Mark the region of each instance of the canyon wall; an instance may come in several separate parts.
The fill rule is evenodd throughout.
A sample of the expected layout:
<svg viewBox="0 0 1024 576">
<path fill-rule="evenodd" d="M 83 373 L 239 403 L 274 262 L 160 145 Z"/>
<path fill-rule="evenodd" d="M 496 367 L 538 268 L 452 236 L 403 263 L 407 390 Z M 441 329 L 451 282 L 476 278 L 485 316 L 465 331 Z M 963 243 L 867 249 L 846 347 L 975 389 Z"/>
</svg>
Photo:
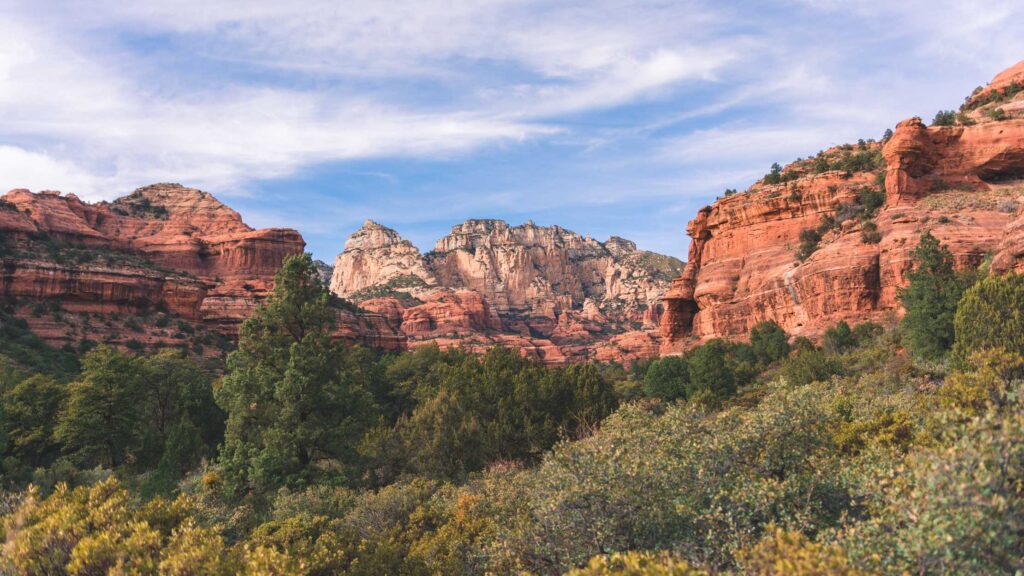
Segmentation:
<svg viewBox="0 0 1024 576">
<path fill-rule="evenodd" d="M 793 163 L 741 193 L 724 198 L 705 208 L 686 227 L 691 240 L 688 263 L 665 296 L 662 320 L 662 353 L 677 353 L 710 338 L 745 338 L 755 323 L 774 320 L 791 334 L 816 337 L 839 321 L 894 323 L 902 313 L 897 296 L 912 265 L 911 253 L 923 231 L 928 230 L 951 250 L 959 267 L 974 267 L 991 254 L 993 271 L 1021 270 L 1024 243 L 1024 93 L 998 94 L 979 106 L 967 103 L 955 125 L 926 127 L 918 117 L 901 122 L 884 143 L 867 142 L 829 149 L 815 157 Z M 880 200 L 884 191 L 884 204 L 876 209 L 869 205 L 873 194 Z M 998 76 L 1004 84 L 1018 72 L 1008 72 Z"/>
</svg>

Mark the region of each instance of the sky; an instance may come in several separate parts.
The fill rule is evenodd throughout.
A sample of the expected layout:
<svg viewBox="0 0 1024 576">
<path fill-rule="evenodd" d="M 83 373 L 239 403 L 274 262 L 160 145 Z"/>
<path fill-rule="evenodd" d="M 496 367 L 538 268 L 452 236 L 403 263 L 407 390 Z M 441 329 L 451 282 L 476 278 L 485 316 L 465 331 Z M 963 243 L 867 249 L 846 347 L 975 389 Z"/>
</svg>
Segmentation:
<svg viewBox="0 0 1024 576">
<path fill-rule="evenodd" d="M 472 217 L 558 225 L 602 240 L 613 234 L 634 240 L 639 247 L 686 258 L 685 223 L 727 188 L 745 189 L 776 161 L 784 163 L 836 144 L 877 137 L 901 119 L 957 107 L 972 89 L 1024 57 L 1024 3 L 1018 1 L 974 3 L 937 0 L 736 2 L 716 1 L 390 0 L 386 1 L 246 0 L 122 1 L 0 0 L 0 189 L 62 190 L 92 201 L 113 199 L 153 182 L 177 182 L 208 191 L 240 212 L 251 226 L 298 228 L 315 256 L 330 262 L 367 217 L 386 224 L 426 251 L 455 224 Z"/>
</svg>

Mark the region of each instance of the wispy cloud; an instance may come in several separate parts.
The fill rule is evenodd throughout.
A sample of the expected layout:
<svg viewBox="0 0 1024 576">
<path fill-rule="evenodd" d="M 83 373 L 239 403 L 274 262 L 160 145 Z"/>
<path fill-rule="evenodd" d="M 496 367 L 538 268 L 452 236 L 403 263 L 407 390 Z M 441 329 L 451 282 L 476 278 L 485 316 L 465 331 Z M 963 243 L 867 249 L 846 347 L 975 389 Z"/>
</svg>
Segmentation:
<svg viewBox="0 0 1024 576">
<path fill-rule="evenodd" d="M 237 198 L 258 223 L 290 224 L 285 218 L 300 213 L 315 250 L 329 252 L 339 223 L 371 216 L 398 223 L 537 213 L 561 215 L 571 227 L 573 218 L 621 220 L 624 236 L 670 234 L 676 243 L 688 210 L 709 201 L 722 187 L 745 187 L 774 161 L 783 162 L 853 138 L 876 136 L 900 119 L 954 106 L 972 87 L 1024 56 L 1021 3 L 996 0 L 982 8 L 949 0 L 868 1 L 810 0 L 785 3 L 635 0 L 418 0 L 372 1 L 188 0 L 0 1 L 0 187 L 60 188 L 92 199 L 109 198 L 151 181 L 181 181 Z M 313 178 L 323 166 L 347 166 Z"/>
</svg>

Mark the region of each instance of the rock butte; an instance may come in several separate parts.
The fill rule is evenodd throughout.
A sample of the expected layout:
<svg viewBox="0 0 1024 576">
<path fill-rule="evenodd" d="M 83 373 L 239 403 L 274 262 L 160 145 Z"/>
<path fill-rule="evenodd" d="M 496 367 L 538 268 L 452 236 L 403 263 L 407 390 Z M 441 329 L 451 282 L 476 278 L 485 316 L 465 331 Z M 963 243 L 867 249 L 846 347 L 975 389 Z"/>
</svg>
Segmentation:
<svg viewBox="0 0 1024 576">
<path fill-rule="evenodd" d="M 330 289 L 338 296 L 356 301 L 363 309 L 381 314 L 404 333 L 413 347 L 433 343 L 444 347 L 457 346 L 478 350 L 498 344 L 519 348 L 525 354 L 551 364 L 591 359 L 628 363 L 638 358 L 658 355 L 661 300 L 672 278 L 682 270 L 682 263 L 673 258 L 636 249 L 635 243 L 614 236 L 603 243 L 556 226 L 510 225 L 500 220 L 469 220 L 453 227 L 451 233 L 437 241 L 434 250 L 424 254 L 393 230 L 369 220 L 349 238 L 335 263 Z"/>
<path fill-rule="evenodd" d="M 911 266 L 910 254 L 923 230 L 928 229 L 953 252 L 959 267 L 976 266 L 990 253 L 994 272 L 1024 270 L 1024 95 L 967 109 L 968 125 L 926 127 L 918 117 L 901 122 L 881 150 L 885 160 L 884 187 L 887 201 L 874 218 L 881 241 L 872 243 L 862 239 L 863 225 L 856 218 L 825 234 L 817 250 L 801 263 L 795 256 L 801 230 L 816 227 L 845 203 L 855 202 L 860 189 L 876 185 L 874 172 L 813 171 L 810 159 L 792 163 L 781 172 L 793 180 L 776 184 L 756 183 L 747 192 L 723 198 L 702 209 L 686 228 L 691 240 L 687 267 L 665 296 L 665 312 L 662 316 L 662 353 L 677 353 L 710 338 L 744 339 L 754 325 L 763 320 L 774 320 L 791 334 L 815 337 L 841 320 L 856 324 L 867 320 L 892 323 L 902 313 L 896 296 Z M 991 86 L 1005 86 L 1024 74 L 1024 61 L 996 77 Z M 998 106 L 1006 113 L 998 121 L 992 111 Z M 842 148 L 827 150 L 826 156 L 842 155 Z"/>
<path fill-rule="evenodd" d="M 252 230 L 236 213 L 208 193 L 174 184 L 156 184 L 114 201 L 88 204 L 72 194 L 13 190 L 4 195 L 0 204 L 0 234 L 4 249 L 0 293 L 32 330 L 53 345 L 77 345 L 85 339 L 122 346 L 132 339 L 144 344 L 184 344 L 195 328 L 233 337 L 239 325 L 271 289 L 273 277 L 285 256 L 301 252 L 306 244 L 298 232 L 290 229 Z M 405 340 L 378 315 L 339 310 L 338 337 L 390 349 L 402 349 Z M 140 320 L 159 318 L 162 309 L 175 318 L 173 323 L 163 322 L 164 326 L 139 326 Z"/>
</svg>

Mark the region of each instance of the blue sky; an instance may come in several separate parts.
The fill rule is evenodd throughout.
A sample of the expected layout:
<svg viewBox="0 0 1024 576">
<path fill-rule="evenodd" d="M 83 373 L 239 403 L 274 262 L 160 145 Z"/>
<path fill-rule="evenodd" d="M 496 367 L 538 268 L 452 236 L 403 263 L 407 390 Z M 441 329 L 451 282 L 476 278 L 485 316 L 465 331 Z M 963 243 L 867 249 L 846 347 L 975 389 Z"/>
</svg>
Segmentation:
<svg viewBox="0 0 1024 576">
<path fill-rule="evenodd" d="M 331 261 L 350 233 L 369 217 L 391 226 L 425 250 L 454 224 L 471 217 L 560 225 L 602 239 L 613 234 L 636 240 L 640 247 L 686 257 L 685 222 L 726 188 L 745 188 L 775 161 L 785 162 L 835 144 L 874 137 L 904 118 L 956 107 L 970 90 L 1024 57 L 1023 3 L 801 1 L 783 2 L 449 0 L 366 2 L 188 0 L 176 2 L 0 0 L 0 188 L 58 189 L 91 200 L 112 199 L 150 182 L 171 181 L 208 190 L 241 212 L 251 225 L 295 227 L 302 232 L 315 256 Z"/>
</svg>

